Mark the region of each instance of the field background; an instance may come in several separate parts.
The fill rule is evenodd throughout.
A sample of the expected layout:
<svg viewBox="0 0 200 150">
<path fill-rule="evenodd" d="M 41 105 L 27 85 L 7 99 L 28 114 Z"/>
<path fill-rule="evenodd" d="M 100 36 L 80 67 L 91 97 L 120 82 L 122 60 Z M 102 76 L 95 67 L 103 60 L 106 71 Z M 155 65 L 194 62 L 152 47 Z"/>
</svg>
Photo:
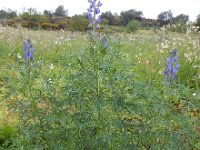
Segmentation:
<svg viewBox="0 0 200 150">
<path fill-rule="evenodd" d="M 200 64 L 200 51 L 199 34 L 195 31 L 193 27 L 188 27 L 187 33 L 179 33 L 168 31 L 167 27 L 160 30 L 140 30 L 135 33 L 120 32 L 111 32 L 106 35 L 109 46 L 102 54 L 102 59 L 94 58 L 97 55 L 91 55 L 88 40 L 89 33 L 85 32 L 74 32 L 61 30 L 55 31 L 39 30 L 35 31 L 22 28 L 2 27 L 1 25 L 0 30 L 0 138 L 0 146 L 4 149 L 123 149 L 188 149 L 195 150 L 200 149 Z M 170 87 L 166 85 L 164 71 L 166 68 L 166 59 L 169 55 L 170 51 L 175 48 L 177 49 L 178 53 L 180 67 L 177 78 L 177 82 L 174 86 Z M 28 37 L 36 50 L 34 54 L 34 63 L 28 76 L 24 63 L 23 56 L 24 42 Z M 93 63 L 98 65 L 98 69 L 92 66 Z M 98 77 L 98 91 L 96 83 Z M 97 76 L 94 74 L 98 72 Z"/>
</svg>

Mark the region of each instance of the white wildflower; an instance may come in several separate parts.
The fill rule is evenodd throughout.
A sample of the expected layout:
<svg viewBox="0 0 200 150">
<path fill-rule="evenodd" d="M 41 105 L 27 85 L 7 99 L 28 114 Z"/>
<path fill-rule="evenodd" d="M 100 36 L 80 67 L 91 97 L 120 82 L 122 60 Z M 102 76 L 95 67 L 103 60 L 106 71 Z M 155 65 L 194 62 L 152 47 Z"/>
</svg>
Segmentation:
<svg viewBox="0 0 200 150">
<path fill-rule="evenodd" d="M 50 70 L 53 70 L 55 68 L 53 64 L 50 64 L 49 66 Z"/>
<path fill-rule="evenodd" d="M 161 70 L 157 73 L 160 75 L 164 74 L 163 73 L 163 71 Z"/>
<path fill-rule="evenodd" d="M 23 58 L 22 57 L 18 52 L 17 57 L 19 59 Z"/>
</svg>

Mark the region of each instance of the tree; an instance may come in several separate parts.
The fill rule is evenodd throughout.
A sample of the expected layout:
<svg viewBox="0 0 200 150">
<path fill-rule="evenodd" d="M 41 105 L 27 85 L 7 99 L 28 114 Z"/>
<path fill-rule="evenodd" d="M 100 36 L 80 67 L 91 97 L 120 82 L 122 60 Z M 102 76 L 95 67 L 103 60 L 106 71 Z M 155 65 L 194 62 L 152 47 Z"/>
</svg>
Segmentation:
<svg viewBox="0 0 200 150">
<path fill-rule="evenodd" d="M 113 14 L 111 11 L 106 11 L 106 12 L 101 14 L 102 18 L 106 20 L 108 23 L 108 25 L 120 25 L 121 21 L 120 16 L 116 13 Z"/>
<path fill-rule="evenodd" d="M 114 23 L 114 16 L 111 11 L 106 11 L 106 12 L 101 14 L 101 17 L 104 19 L 108 20 L 108 24 L 111 25 L 115 24 Z"/>
<path fill-rule="evenodd" d="M 0 10 L 0 19 L 10 19 L 16 17 L 17 17 L 17 15 L 16 11 L 12 11 L 11 9 L 6 10 L 8 11 L 4 10 Z"/>
<path fill-rule="evenodd" d="M 142 23 L 142 27 L 147 29 L 152 28 L 158 28 L 158 24 L 157 20 L 153 19 L 143 19 L 141 23 Z"/>
<path fill-rule="evenodd" d="M 68 10 L 65 10 L 63 5 L 59 5 L 56 9 L 54 13 L 55 16 L 59 16 L 64 17 L 68 15 Z"/>
<path fill-rule="evenodd" d="M 35 9 L 30 8 L 28 9 L 21 14 L 20 16 L 23 20 L 27 22 L 27 27 L 34 28 L 34 26 L 39 26 L 40 23 L 47 22 L 48 18 L 47 20 L 47 17 L 37 12 Z"/>
<path fill-rule="evenodd" d="M 53 13 L 52 12 L 48 10 L 44 10 L 43 14 L 47 17 L 48 17 L 49 22 L 53 23 L 52 22 Z"/>
<path fill-rule="evenodd" d="M 172 20 L 173 19 L 173 15 L 170 9 L 169 11 L 165 11 L 160 13 L 157 18 L 158 21 L 160 25 L 161 26 L 169 24 Z"/>
<path fill-rule="evenodd" d="M 200 13 L 197 17 L 197 25 L 199 28 L 198 30 L 200 31 Z"/>
<path fill-rule="evenodd" d="M 121 12 L 120 17 L 121 15 L 121 24 L 123 25 L 127 25 L 130 21 L 134 19 L 135 20 L 141 21 L 143 18 L 143 12 L 142 11 L 138 11 L 134 9 L 132 9 L 130 10 Z"/>
<path fill-rule="evenodd" d="M 28 8 L 27 11 L 29 14 L 38 14 L 37 10 L 34 8 Z"/>
<path fill-rule="evenodd" d="M 173 19 L 173 23 L 178 24 L 182 24 L 180 25 L 185 24 L 189 21 L 189 16 L 184 14 L 181 14 L 179 15 L 174 18 Z"/>
<path fill-rule="evenodd" d="M 2 9 L 1 11 L 0 9 L 0 19 L 6 19 L 7 17 L 7 11 Z"/>
<path fill-rule="evenodd" d="M 7 14 L 7 18 L 9 19 L 17 17 L 17 15 L 16 11 L 14 11 L 10 9 L 8 9 Z"/>
</svg>

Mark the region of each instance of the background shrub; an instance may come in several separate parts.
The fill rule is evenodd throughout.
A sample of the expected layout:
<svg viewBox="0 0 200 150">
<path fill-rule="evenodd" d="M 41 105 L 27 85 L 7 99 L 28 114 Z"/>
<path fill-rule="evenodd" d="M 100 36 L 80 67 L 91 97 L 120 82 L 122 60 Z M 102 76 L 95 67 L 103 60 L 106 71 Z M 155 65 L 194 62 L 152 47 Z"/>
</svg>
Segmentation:
<svg viewBox="0 0 200 150">
<path fill-rule="evenodd" d="M 21 27 L 25 27 L 31 29 L 38 29 L 39 28 L 39 24 L 35 22 L 31 21 L 27 21 L 21 25 L 23 26 Z"/>
<path fill-rule="evenodd" d="M 72 17 L 70 21 L 70 28 L 71 30 L 80 31 L 86 31 L 88 29 L 88 25 L 89 23 L 85 16 L 80 15 L 76 15 Z"/>
<path fill-rule="evenodd" d="M 187 30 L 187 25 L 185 24 L 176 23 L 178 24 L 174 24 L 170 27 L 170 31 L 175 32 L 181 33 L 185 33 Z"/>
<path fill-rule="evenodd" d="M 136 32 L 139 28 L 140 30 L 141 24 L 140 22 L 136 20 L 134 20 L 130 21 L 127 25 L 127 31 L 130 32 Z"/>
<path fill-rule="evenodd" d="M 62 30 L 68 29 L 69 25 L 66 21 L 59 21 L 57 24 L 59 29 L 64 29 Z"/>
</svg>

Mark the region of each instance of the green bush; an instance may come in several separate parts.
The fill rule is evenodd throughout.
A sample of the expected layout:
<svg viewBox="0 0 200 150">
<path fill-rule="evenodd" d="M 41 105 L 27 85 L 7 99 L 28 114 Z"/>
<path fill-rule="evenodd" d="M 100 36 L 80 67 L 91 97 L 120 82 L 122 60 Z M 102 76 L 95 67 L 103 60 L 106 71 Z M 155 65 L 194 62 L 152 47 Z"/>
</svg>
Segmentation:
<svg viewBox="0 0 200 150">
<path fill-rule="evenodd" d="M 64 21 L 59 21 L 57 24 L 59 29 L 63 29 L 63 30 L 68 28 L 68 23 Z"/>
<path fill-rule="evenodd" d="M 24 22 L 22 25 L 22 27 L 25 27 L 31 29 L 38 29 L 39 28 L 39 24 L 35 22 L 31 21 L 26 21 L 28 22 Z"/>
<path fill-rule="evenodd" d="M 88 29 L 88 25 L 89 23 L 87 18 L 83 16 L 79 15 L 76 15 L 72 17 L 70 23 L 70 28 L 71 30 L 80 31 L 86 31 Z"/>
<path fill-rule="evenodd" d="M 14 135 L 15 133 L 14 128 L 8 125 L 3 125 L 5 126 L 0 126 L 0 147 L 4 146 L 2 147 L 4 147 L 9 144 L 10 137 Z"/>
<path fill-rule="evenodd" d="M 136 32 L 139 28 L 140 30 L 141 24 L 140 22 L 136 20 L 133 20 L 129 22 L 126 27 L 127 27 L 127 31 L 130 32 Z"/>
<path fill-rule="evenodd" d="M 45 22 L 44 24 L 43 22 L 40 26 L 41 28 L 47 30 L 52 30 L 50 29 L 54 30 L 58 30 L 59 29 L 59 25 L 55 24 L 53 24 Z"/>
<path fill-rule="evenodd" d="M 23 20 L 28 21 L 37 22 L 35 23 L 47 22 L 48 20 L 48 18 L 46 16 L 38 14 L 30 14 L 27 12 L 26 12 L 22 14 L 21 17 Z"/>
<path fill-rule="evenodd" d="M 180 24 L 176 23 L 178 24 L 174 24 L 170 27 L 170 31 L 175 32 L 181 33 L 185 33 L 187 30 L 187 28 L 186 24 Z"/>
</svg>

